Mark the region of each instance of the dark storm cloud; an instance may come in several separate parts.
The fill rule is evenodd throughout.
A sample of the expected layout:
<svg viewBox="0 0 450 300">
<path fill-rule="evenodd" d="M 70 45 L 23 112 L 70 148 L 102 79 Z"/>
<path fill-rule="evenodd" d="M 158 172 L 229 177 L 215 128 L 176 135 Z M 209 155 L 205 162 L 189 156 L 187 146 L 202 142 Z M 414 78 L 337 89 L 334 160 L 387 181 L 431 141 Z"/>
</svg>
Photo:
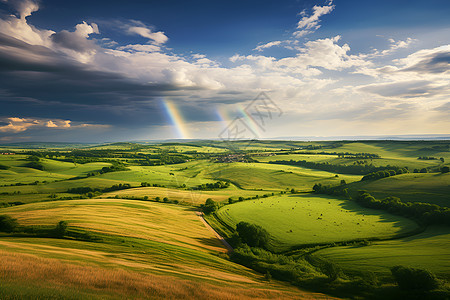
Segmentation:
<svg viewBox="0 0 450 300">
<path fill-rule="evenodd" d="M 158 110 L 159 98 L 168 95 L 177 96 L 181 90 L 186 90 L 170 84 L 152 84 L 139 82 L 117 73 L 92 70 L 87 66 L 69 59 L 63 54 L 42 46 L 32 45 L 0 33 L 0 80 L 4 96 L 0 95 L 0 102 L 2 106 L 1 116 L 11 116 L 19 114 L 37 117 L 61 117 L 85 121 L 107 122 L 109 124 L 135 124 L 144 125 L 165 124 Z"/>
</svg>

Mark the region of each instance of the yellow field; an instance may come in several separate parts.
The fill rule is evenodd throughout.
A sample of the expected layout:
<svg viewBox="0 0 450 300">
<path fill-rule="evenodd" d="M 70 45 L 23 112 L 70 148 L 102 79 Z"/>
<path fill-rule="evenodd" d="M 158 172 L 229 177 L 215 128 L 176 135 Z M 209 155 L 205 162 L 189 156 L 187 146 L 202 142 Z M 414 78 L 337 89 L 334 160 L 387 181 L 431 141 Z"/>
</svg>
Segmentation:
<svg viewBox="0 0 450 300">
<path fill-rule="evenodd" d="M 104 238 L 102 242 L 89 242 L 70 239 L 35 238 L 27 237 L 1 237 L 0 242 L 0 270 L 1 284 L 6 296 L 14 295 L 18 298 L 70 298 L 75 293 L 84 297 L 108 299 L 129 297 L 134 298 L 155 298 L 174 299 L 178 298 L 203 299 L 244 299 L 248 298 L 269 299 L 330 299 L 324 295 L 303 292 L 294 287 L 276 281 L 268 282 L 260 274 L 220 257 L 226 250 L 212 232 L 204 226 L 195 212 L 190 208 L 168 204 L 130 200 L 100 199 L 34 203 L 1 209 L 3 214 L 7 214 L 18 219 L 20 225 L 54 226 L 60 219 L 69 222 L 69 230 L 81 230 L 96 234 Z M 0 298 L 4 298 L 0 289 Z"/>
<path fill-rule="evenodd" d="M 0 251 L 1 260 L 0 273 L 5 285 L 13 285 L 24 281 L 28 283 L 27 287 L 22 288 L 22 296 L 27 293 L 27 289 L 32 288 L 35 283 L 39 283 L 39 289 L 48 288 L 53 296 L 71 294 L 80 296 L 84 294 L 90 298 L 113 299 L 136 298 L 159 299 L 250 299 L 278 299 L 282 298 L 309 299 L 332 299 L 320 294 L 297 291 L 279 290 L 273 290 L 273 284 L 268 284 L 267 289 L 262 285 L 251 287 L 218 287 L 211 284 L 180 279 L 175 277 L 147 274 L 132 272 L 121 269 L 108 269 L 90 266 L 83 266 L 67 263 L 54 259 L 43 258 L 33 255 L 12 253 L 4 251 Z"/>
<path fill-rule="evenodd" d="M 96 232 L 105 234 L 146 239 L 200 250 L 225 251 L 219 242 L 206 245 L 200 242 L 197 237 L 213 238 L 214 237 L 203 225 L 191 209 L 176 205 L 130 200 L 102 199 L 95 199 L 91 200 L 79 200 L 44 202 L 12 207 L 3 210 L 4 213 L 18 219 L 19 223 L 25 225 L 55 225 L 60 219 L 68 222 L 70 226 L 85 229 L 91 232 Z"/>
</svg>

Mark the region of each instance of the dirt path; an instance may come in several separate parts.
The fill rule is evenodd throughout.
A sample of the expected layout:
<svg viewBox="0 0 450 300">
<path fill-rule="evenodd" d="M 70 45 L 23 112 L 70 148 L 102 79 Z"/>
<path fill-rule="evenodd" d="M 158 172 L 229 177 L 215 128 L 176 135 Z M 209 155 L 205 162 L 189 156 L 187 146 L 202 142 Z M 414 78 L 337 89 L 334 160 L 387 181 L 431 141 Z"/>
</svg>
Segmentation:
<svg viewBox="0 0 450 300">
<path fill-rule="evenodd" d="M 228 251 L 231 252 L 233 251 L 233 249 L 227 241 L 212 228 L 206 221 L 203 216 L 203 213 L 201 212 L 196 212 L 200 219 L 208 229 L 212 231 L 215 235 L 223 244 Z"/>
</svg>

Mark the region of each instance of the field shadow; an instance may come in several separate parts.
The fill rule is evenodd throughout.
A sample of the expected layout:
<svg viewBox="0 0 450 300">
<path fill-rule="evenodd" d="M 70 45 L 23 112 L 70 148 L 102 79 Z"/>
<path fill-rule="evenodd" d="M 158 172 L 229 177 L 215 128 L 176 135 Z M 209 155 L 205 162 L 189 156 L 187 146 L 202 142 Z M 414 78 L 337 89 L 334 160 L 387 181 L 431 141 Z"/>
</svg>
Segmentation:
<svg viewBox="0 0 450 300">
<path fill-rule="evenodd" d="M 221 241 L 217 238 L 208 238 L 200 237 L 198 238 L 194 238 L 198 241 L 204 245 L 209 246 L 219 247 L 223 247 L 223 245 Z"/>
<path fill-rule="evenodd" d="M 341 208 L 361 216 L 377 216 L 381 218 L 378 222 L 382 222 L 391 223 L 393 227 L 401 227 L 405 228 L 409 227 L 402 221 L 397 219 L 408 219 L 402 216 L 398 216 L 382 210 L 378 210 L 370 208 L 365 208 L 361 206 L 355 202 L 351 202 L 349 199 L 337 205 Z M 358 205 L 360 207 L 354 207 Z"/>
<path fill-rule="evenodd" d="M 357 203 L 355 201 L 342 199 L 337 199 L 331 196 L 325 195 L 317 195 L 313 194 L 312 196 L 327 199 L 331 202 L 337 200 L 341 202 L 337 205 L 343 210 L 348 211 L 353 213 L 361 217 L 368 216 L 377 216 L 381 218 L 378 222 L 391 223 L 393 227 L 395 227 L 407 229 L 409 226 L 406 225 L 403 220 L 398 219 L 407 219 L 407 218 L 400 216 L 395 215 L 385 211 L 368 208 L 361 206 Z M 287 196 L 290 198 L 298 198 L 307 197 L 311 195 L 303 194 L 295 194 Z M 310 201 L 313 203 L 313 200 Z"/>
</svg>

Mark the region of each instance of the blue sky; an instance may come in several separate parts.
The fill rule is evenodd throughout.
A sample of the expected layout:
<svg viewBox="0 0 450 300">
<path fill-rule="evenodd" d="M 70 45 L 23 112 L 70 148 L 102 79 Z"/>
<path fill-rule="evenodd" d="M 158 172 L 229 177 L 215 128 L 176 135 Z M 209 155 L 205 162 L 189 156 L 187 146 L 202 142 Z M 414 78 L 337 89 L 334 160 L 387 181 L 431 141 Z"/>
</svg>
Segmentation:
<svg viewBox="0 0 450 300">
<path fill-rule="evenodd" d="M 264 128 L 260 126 L 248 137 L 386 135 L 411 134 L 448 134 L 450 103 L 450 1 L 444 1 L 260 1 L 90 1 L 0 0 L 0 142 L 40 141 L 91 142 L 172 138 L 217 138 L 237 118 L 243 118 L 254 98 L 262 92 L 269 96 L 274 109 L 280 109 L 284 114 L 265 121 Z"/>
</svg>

